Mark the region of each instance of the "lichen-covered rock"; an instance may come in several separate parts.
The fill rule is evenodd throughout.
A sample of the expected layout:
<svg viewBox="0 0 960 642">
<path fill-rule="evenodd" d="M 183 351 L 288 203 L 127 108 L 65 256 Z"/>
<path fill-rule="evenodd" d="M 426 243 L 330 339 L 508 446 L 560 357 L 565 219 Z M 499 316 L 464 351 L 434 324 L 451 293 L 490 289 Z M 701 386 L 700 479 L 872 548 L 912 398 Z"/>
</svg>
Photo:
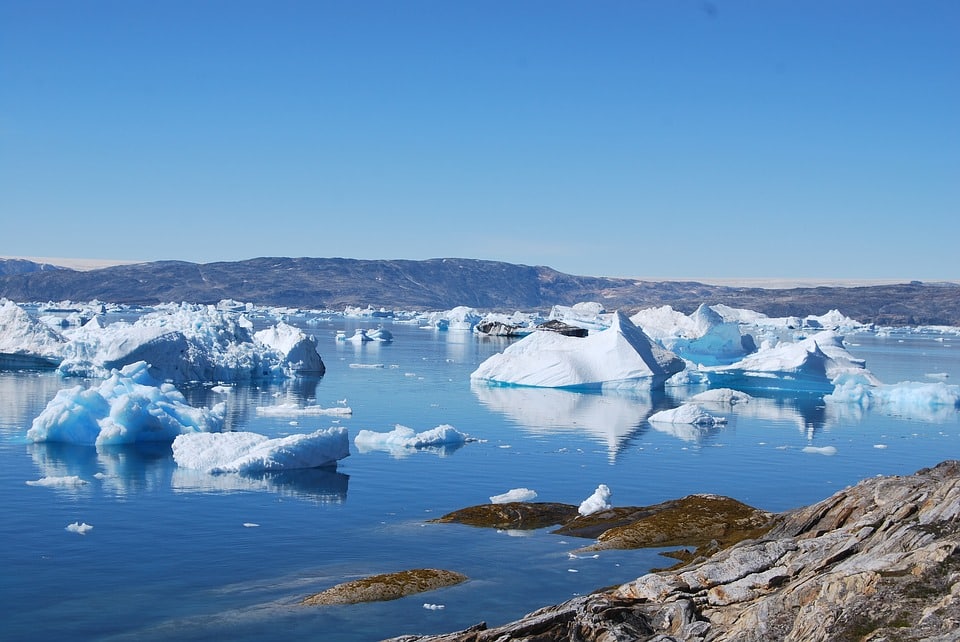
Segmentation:
<svg viewBox="0 0 960 642">
<path fill-rule="evenodd" d="M 458 584 L 468 580 L 467 576 L 451 571 L 439 569 L 415 569 L 372 576 L 339 584 L 319 593 L 304 598 L 300 603 L 307 606 L 322 605 L 351 604 L 365 602 L 392 600 L 411 595 Z"/>
<path fill-rule="evenodd" d="M 679 568 L 648 574 L 614 589 L 580 597 L 535 612 L 515 622 L 490 629 L 482 623 L 461 632 L 431 636 L 404 636 L 397 641 L 494 642 L 548 640 L 731 642 L 866 640 L 960 640 L 960 461 L 950 461 L 905 477 L 871 478 L 814 505 L 778 515 L 772 529 L 757 539 L 745 540 Z"/>
<path fill-rule="evenodd" d="M 486 504 L 469 507 L 452 512 L 430 521 L 436 523 L 459 523 L 473 526 L 503 529 L 528 530 L 548 527 L 568 522 L 578 515 L 577 507 L 569 504 L 542 502 L 509 502 L 500 504 Z"/>
</svg>

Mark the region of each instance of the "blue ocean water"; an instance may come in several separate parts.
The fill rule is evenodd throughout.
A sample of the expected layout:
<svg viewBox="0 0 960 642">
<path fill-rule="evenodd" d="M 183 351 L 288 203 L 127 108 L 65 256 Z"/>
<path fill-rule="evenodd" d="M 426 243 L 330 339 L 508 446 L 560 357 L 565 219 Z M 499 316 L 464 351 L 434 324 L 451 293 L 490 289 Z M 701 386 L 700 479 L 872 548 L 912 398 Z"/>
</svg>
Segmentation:
<svg viewBox="0 0 960 642">
<path fill-rule="evenodd" d="M 427 523 L 429 519 L 521 486 L 537 491 L 537 500 L 578 504 L 601 483 L 610 486 L 615 505 L 644 505 L 699 492 L 723 494 L 774 512 L 817 501 L 870 475 L 907 474 L 960 454 L 960 420 L 955 409 L 916 411 L 899 416 L 825 403 L 820 395 L 770 394 L 723 413 L 729 423 L 707 430 L 647 423 L 651 413 L 677 405 L 698 390 L 672 389 L 653 394 L 605 394 L 471 385 L 469 375 L 482 360 L 508 346 L 506 341 L 391 322 L 392 344 L 335 342 L 335 331 L 377 325 L 336 317 L 303 325 L 318 338 L 328 373 L 321 379 L 237 386 L 227 395 L 200 386 L 183 390 L 195 406 L 228 401 L 229 428 L 277 436 L 340 424 L 354 435 L 362 429 L 386 432 L 401 424 L 420 432 L 446 423 L 480 440 L 453 450 L 426 450 L 401 456 L 383 452 L 353 453 L 335 468 L 252 476 L 199 474 L 176 468 L 168 446 L 111 448 L 26 443 L 25 432 L 58 389 L 86 383 L 33 372 L 0 372 L 0 566 L 0 615 L 4 640 L 196 640 L 218 638 L 257 640 L 297 636 L 334 640 L 374 640 L 402 634 L 450 631 L 484 621 L 494 626 L 583 592 L 626 581 L 671 562 L 654 550 L 576 554 L 588 541 L 554 535 L 547 529 L 521 533 Z M 960 380 L 960 340 L 952 334 L 905 332 L 848 335 L 847 348 L 884 382 Z M 300 599 L 337 583 L 373 574 L 422 567 L 445 568 L 465 573 L 471 580 L 459 586 L 389 602 L 335 607 L 301 607 Z M 256 413 L 256 407 L 294 401 L 332 407 L 345 399 L 352 417 L 273 418 Z M 86 483 L 69 487 L 36 487 L 27 481 L 76 474 Z M 84 536 L 65 530 L 74 521 L 93 526 Z M 803 449 L 834 447 L 833 456 Z"/>
</svg>

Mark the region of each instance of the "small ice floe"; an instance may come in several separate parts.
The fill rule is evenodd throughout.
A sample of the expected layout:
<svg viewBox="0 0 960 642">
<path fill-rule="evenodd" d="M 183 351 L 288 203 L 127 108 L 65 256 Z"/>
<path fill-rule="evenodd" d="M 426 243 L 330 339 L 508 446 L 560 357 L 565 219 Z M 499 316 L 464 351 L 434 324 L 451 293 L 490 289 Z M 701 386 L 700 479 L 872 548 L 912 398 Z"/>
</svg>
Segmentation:
<svg viewBox="0 0 960 642">
<path fill-rule="evenodd" d="M 255 528 L 260 526 L 260 524 L 256 523 L 248 522 L 246 522 L 242 524 L 243 527 L 248 528 Z"/>
<path fill-rule="evenodd" d="M 571 568 L 566 570 L 570 573 L 576 573 L 580 572 L 576 569 L 573 569 Z"/>
<path fill-rule="evenodd" d="M 361 369 L 381 369 L 385 368 L 385 365 L 381 363 L 377 364 L 350 363 L 349 366 L 350 368 Z"/>
<path fill-rule="evenodd" d="M 600 484 L 591 496 L 584 500 L 579 506 L 578 511 L 581 516 L 585 516 L 613 508 L 609 502 L 612 493 L 608 486 L 604 484 Z"/>
<path fill-rule="evenodd" d="M 424 603 L 422 608 L 429 610 L 441 610 L 445 608 L 445 605 L 442 604 Z"/>
<path fill-rule="evenodd" d="M 718 404 L 735 405 L 739 403 L 747 403 L 753 398 L 749 394 L 736 390 L 728 388 L 717 388 L 698 393 L 690 398 L 690 402 L 711 403 Z"/>
<path fill-rule="evenodd" d="M 325 408 L 317 405 L 299 406 L 293 403 L 289 403 L 270 406 L 260 406 L 256 407 L 257 413 L 266 416 L 280 417 L 297 416 L 343 416 L 352 415 L 352 409 L 348 407 L 329 407 Z"/>
<path fill-rule="evenodd" d="M 697 404 L 684 404 L 676 408 L 662 411 L 655 413 L 648 418 L 648 421 L 653 422 L 676 424 L 690 424 L 698 426 L 712 426 L 724 424 L 727 422 L 726 418 L 713 415 Z"/>
<path fill-rule="evenodd" d="M 234 472 L 243 473 L 314 468 L 332 465 L 349 455 L 349 442 L 346 428 L 335 427 L 306 434 L 296 434 L 278 438 L 269 438 L 263 435 L 247 432 L 209 433 L 194 433 L 177 436 L 172 445 L 174 461 L 182 468 L 204 471 L 211 474 Z"/>
<path fill-rule="evenodd" d="M 228 394 L 233 392 L 233 388 L 229 386 L 223 385 L 216 385 L 211 388 L 211 392 L 223 394 Z"/>
<path fill-rule="evenodd" d="M 93 526 L 85 523 L 77 522 L 73 522 L 75 523 L 68 524 L 65 529 L 69 532 L 76 533 L 81 535 L 85 535 L 88 532 L 93 529 Z"/>
<path fill-rule="evenodd" d="M 875 444 L 872 446 L 876 449 L 886 449 L 888 446 L 885 444 Z"/>
<path fill-rule="evenodd" d="M 397 424 L 393 431 L 383 433 L 367 430 L 360 430 L 353 441 L 361 453 L 377 450 L 383 450 L 396 455 L 419 449 L 437 447 L 458 447 L 468 442 L 478 441 L 457 430 L 452 426 L 444 424 L 423 432 L 417 433 L 411 428 Z"/>
<path fill-rule="evenodd" d="M 819 447 L 811 446 L 807 446 L 802 449 L 802 452 L 820 454 L 828 456 L 836 455 L 837 451 L 836 447 L 832 446 Z"/>
<path fill-rule="evenodd" d="M 55 487 L 67 488 L 81 486 L 89 483 L 78 476 L 48 476 L 35 480 L 29 480 L 25 483 L 30 486 Z"/>
<path fill-rule="evenodd" d="M 925 373 L 925 377 L 933 379 L 948 379 L 950 375 L 944 371 L 939 373 Z"/>
<path fill-rule="evenodd" d="M 518 488 L 509 490 L 505 493 L 489 497 L 492 504 L 500 504 L 514 502 L 524 502 L 531 501 L 537 497 L 537 493 L 533 490 L 525 488 Z"/>
</svg>

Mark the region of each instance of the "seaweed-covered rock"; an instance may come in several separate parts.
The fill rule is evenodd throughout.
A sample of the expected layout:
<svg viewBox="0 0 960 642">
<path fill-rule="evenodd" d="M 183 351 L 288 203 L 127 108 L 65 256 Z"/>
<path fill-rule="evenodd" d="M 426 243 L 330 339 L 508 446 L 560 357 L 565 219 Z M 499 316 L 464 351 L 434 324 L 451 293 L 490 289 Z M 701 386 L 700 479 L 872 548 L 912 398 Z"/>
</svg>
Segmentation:
<svg viewBox="0 0 960 642">
<path fill-rule="evenodd" d="M 452 512 L 430 521 L 434 523 L 459 523 L 473 526 L 503 529 L 528 530 L 537 529 L 567 523 L 578 515 L 577 507 L 569 504 L 542 502 L 510 502 L 499 504 L 486 504 L 469 507 Z"/>
<path fill-rule="evenodd" d="M 310 606 L 319 605 L 352 604 L 364 602 L 386 601 L 458 584 L 468 580 L 467 576 L 451 571 L 439 569 L 414 569 L 390 573 L 382 574 L 338 584 L 328 589 L 305 598 L 301 601 L 302 605 Z"/>
</svg>

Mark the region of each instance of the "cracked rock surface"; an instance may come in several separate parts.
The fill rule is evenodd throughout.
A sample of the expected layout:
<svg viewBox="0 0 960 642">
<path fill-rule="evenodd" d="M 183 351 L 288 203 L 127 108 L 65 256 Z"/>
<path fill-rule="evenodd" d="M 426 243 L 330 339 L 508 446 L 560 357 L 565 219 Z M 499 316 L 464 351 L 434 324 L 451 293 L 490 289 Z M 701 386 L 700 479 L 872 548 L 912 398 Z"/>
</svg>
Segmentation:
<svg viewBox="0 0 960 642">
<path fill-rule="evenodd" d="M 648 574 L 613 589 L 584 596 L 538 610 L 517 621 L 490 629 L 483 623 L 450 634 L 394 637 L 395 642 L 431 641 L 487 642 L 567 640 L 574 641 L 739 642 L 836 640 L 869 641 L 960 640 L 960 461 L 947 461 L 913 475 L 871 478 L 837 493 L 821 502 L 778 515 L 772 529 L 757 539 L 746 540 L 679 568 Z"/>
</svg>

